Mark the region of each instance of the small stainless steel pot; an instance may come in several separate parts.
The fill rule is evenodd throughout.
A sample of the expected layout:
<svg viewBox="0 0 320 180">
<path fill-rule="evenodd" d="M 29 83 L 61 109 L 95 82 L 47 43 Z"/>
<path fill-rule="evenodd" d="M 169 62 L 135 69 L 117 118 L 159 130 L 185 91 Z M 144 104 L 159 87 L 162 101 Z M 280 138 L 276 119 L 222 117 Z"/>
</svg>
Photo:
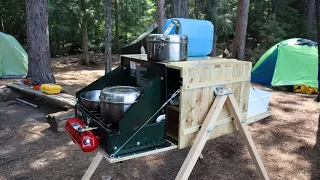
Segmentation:
<svg viewBox="0 0 320 180">
<path fill-rule="evenodd" d="M 100 96 L 101 108 L 101 116 L 104 121 L 107 121 L 113 124 L 118 124 L 125 114 L 136 101 L 140 96 L 141 92 L 142 91 L 138 88 L 130 86 L 113 86 L 102 89 Z"/>
<path fill-rule="evenodd" d="M 94 90 L 90 91 L 87 91 L 80 94 L 80 100 L 82 104 L 83 105 L 88 108 L 100 108 L 100 101 L 99 97 L 101 92 L 101 90 Z"/>
<path fill-rule="evenodd" d="M 186 61 L 187 59 L 187 43 L 188 39 L 187 36 L 181 35 L 171 35 L 165 36 L 165 37 L 164 41 L 162 38 L 163 34 L 152 34 L 148 36 L 147 41 L 148 60 L 153 61 L 160 62 L 181 61 Z"/>
<path fill-rule="evenodd" d="M 147 38 L 147 56 L 149 61 L 163 62 L 178 61 L 186 61 L 188 52 L 187 54 L 188 48 L 187 50 L 188 37 L 184 35 L 177 35 L 180 25 L 179 21 L 175 20 L 173 20 L 164 33 L 165 34 L 150 34 Z M 169 35 L 170 32 L 174 26 L 175 25 L 176 26 L 175 35 Z"/>
</svg>

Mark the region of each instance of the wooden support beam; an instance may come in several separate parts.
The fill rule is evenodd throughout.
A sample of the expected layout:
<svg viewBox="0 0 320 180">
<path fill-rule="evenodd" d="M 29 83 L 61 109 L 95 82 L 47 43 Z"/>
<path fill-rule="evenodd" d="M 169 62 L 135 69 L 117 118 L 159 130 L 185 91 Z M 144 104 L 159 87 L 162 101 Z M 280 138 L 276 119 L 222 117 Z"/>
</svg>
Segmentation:
<svg viewBox="0 0 320 180">
<path fill-rule="evenodd" d="M 91 177 L 100 163 L 103 158 L 103 156 L 100 152 L 99 150 L 91 163 L 89 167 L 84 175 L 81 180 L 90 180 Z"/>
<path fill-rule="evenodd" d="M 247 119 L 246 120 L 246 124 L 249 125 L 256 122 L 266 118 L 272 115 L 272 112 L 268 110 L 267 111 L 258 115 L 251 117 Z"/>
<path fill-rule="evenodd" d="M 201 128 L 195 140 L 193 145 L 190 150 L 187 157 L 182 166 L 176 178 L 176 180 L 187 180 L 200 155 L 203 148 L 208 139 L 210 134 L 212 131 L 214 125 L 219 115 L 226 100 L 227 96 L 217 96 L 207 115 Z"/>
<path fill-rule="evenodd" d="M 241 113 L 234 96 L 233 94 L 229 94 L 226 103 L 231 114 L 233 116 L 235 125 L 238 127 L 239 132 L 243 139 L 245 143 L 252 158 L 259 175 L 261 179 L 269 180 L 269 178 L 266 170 L 260 157 L 253 140 L 248 130 L 247 125 L 246 123 L 242 123 L 243 118 Z"/>
</svg>

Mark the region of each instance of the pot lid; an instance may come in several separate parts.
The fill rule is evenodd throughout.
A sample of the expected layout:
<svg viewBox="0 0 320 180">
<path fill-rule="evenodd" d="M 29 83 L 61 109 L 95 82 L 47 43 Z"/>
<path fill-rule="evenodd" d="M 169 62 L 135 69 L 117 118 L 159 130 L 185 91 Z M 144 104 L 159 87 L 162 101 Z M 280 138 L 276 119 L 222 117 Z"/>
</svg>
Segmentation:
<svg viewBox="0 0 320 180">
<path fill-rule="evenodd" d="M 185 43 L 183 42 L 187 43 L 188 39 L 189 38 L 185 35 L 168 35 L 165 40 L 165 42 L 170 42 Z M 147 42 L 157 41 L 161 41 L 161 39 L 163 35 L 164 34 L 149 34 L 147 38 Z"/>
<path fill-rule="evenodd" d="M 130 104 L 135 103 L 136 99 L 137 100 L 141 93 L 141 91 L 139 88 L 131 86 L 113 86 L 102 89 L 100 96 L 100 100 L 103 101 L 113 103 L 119 103 Z"/>
</svg>

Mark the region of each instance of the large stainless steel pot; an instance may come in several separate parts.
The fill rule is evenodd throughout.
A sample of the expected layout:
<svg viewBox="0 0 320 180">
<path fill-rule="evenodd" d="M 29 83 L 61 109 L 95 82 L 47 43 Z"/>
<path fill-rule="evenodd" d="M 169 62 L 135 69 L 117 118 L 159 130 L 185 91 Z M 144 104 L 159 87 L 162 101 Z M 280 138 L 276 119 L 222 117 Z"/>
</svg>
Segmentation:
<svg viewBox="0 0 320 180">
<path fill-rule="evenodd" d="M 176 33 L 178 32 L 179 26 L 179 22 L 175 19 L 168 27 L 164 34 L 150 34 L 147 38 L 147 54 L 148 60 L 153 61 L 160 62 L 181 61 L 186 61 L 187 59 L 187 47 L 188 37 L 184 35 L 168 35 L 175 24 L 176 26 Z"/>
<path fill-rule="evenodd" d="M 130 86 L 114 86 L 110 87 L 103 88 L 100 95 L 101 109 L 101 116 L 104 121 L 107 121 L 112 123 L 113 124 L 118 124 L 125 114 L 136 101 L 139 97 L 141 93 L 140 89 Z"/>
<path fill-rule="evenodd" d="M 94 90 L 90 91 L 87 91 L 80 94 L 80 100 L 82 104 L 83 105 L 88 108 L 100 108 L 100 101 L 99 97 L 101 92 L 101 90 Z"/>
</svg>

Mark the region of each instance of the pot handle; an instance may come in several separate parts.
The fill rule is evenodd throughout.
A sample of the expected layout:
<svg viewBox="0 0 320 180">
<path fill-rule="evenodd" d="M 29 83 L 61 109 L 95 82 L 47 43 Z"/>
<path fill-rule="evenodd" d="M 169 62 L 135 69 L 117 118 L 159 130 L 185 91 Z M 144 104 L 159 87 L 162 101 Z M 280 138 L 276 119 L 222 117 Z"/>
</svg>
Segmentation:
<svg viewBox="0 0 320 180">
<path fill-rule="evenodd" d="M 180 25 L 179 21 L 174 19 L 167 28 L 163 35 L 162 34 L 161 40 L 164 41 L 165 41 L 173 27 L 175 26 L 173 25 L 176 25 L 175 34 L 179 34 L 178 33 L 180 26 Z"/>
</svg>

